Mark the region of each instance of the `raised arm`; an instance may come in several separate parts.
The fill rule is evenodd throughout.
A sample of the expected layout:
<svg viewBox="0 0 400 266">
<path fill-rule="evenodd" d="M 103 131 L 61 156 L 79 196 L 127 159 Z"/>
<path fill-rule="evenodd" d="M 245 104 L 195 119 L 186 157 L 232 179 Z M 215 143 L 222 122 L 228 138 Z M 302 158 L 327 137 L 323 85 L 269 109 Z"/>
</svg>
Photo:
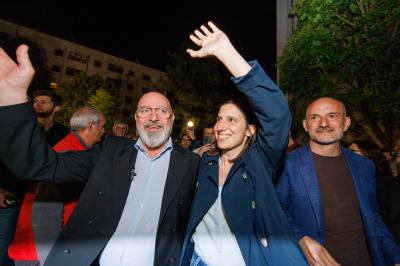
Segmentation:
<svg viewBox="0 0 400 266">
<path fill-rule="evenodd" d="M 18 104 L 22 103 L 27 102 L 27 90 L 32 79 L 35 73 L 28 55 L 28 46 L 24 45 L 20 45 L 16 52 L 17 59 L 17 63 L 13 61 L 1 47 L 0 50 L 0 106 L 5 106 Z"/>
<path fill-rule="evenodd" d="M 260 124 L 260 128 L 258 131 L 258 146 L 264 155 L 274 168 L 279 163 L 282 155 L 287 146 L 287 138 L 291 122 L 290 112 L 285 98 L 282 92 L 274 82 L 268 76 L 257 62 L 246 62 L 234 47 L 225 33 L 215 26 L 212 22 L 208 22 L 208 27 L 202 26 L 190 35 L 190 39 L 197 45 L 201 47 L 199 50 L 186 49 L 192 58 L 200 58 L 214 56 L 222 62 L 234 77 L 233 81 L 240 91 L 244 93 L 251 104 Z"/>
<path fill-rule="evenodd" d="M 42 134 L 41 130 L 36 122 L 36 118 L 31 105 L 28 101 L 27 96 L 27 91 L 30 83 L 35 73 L 29 58 L 27 45 L 20 45 L 16 51 L 17 59 L 17 63 L 9 57 L 4 50 L 0 48 L 0 158 L 13 173 L 17 178 L 33 179 L 39 181 L 63 182 L 82 181 L 88 178 L 93 167 L 101 152 L 99 147 L 80 153 L 68 153 L 57 155 L 45 141 Z"/>
</svg>

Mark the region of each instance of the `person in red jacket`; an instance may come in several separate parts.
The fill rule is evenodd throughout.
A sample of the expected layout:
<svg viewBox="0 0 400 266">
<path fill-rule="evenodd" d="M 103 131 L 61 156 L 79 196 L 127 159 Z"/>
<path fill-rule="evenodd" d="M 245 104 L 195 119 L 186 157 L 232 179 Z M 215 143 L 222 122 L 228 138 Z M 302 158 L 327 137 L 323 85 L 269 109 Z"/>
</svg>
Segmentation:
<svg viewBox="0 0 400 266">
<path fill-rule="evenodd" d="M 64 184 L 60 185 L 60 197 L 63 203 L 63 211 L 60 215 L 60 219 L 51 220 L 45 219 L 40 220 L 40 224 L 35 224 L 32 219 L 33 215 L 32 207 L 29 211 L 22 212 L 17 225 L 17 229 L 12 243 L 9 248 L 9 254 L 11 258 L 15 260 L 17 266 L 20 261 L 25 263 L 28 261 L 34 263 L 31 265 L 42 265 L 51 249 L 56 237 L 52 240 L 45 229 L 49 227 L 49 223 L 51 223 L 51 228 L 62 219 L 62 224 L 59 224 L 60 230 L 67 222 L 74 209 L 85 184 L 84 182 L 80 183 Z M 105 132 L 104 126 L 106 121 L 104 115 L 99 111 L 91 107 L 82 107 L 73 114 L 70 120 L 70 124 L 71 132 L 54 146 L 53 149 L 58 152 L 64 152 L 72 150 L 77 151 L 85 150 L 90 148 L 96 143 L 100 142 Z M 44 207 L 40 212 L 45 211 Z M 44 243 L 40 240 L 45 239 Z"/>
<path fill-rule="evenodd" d="M 99 111 L 91 107 L 82 107 L 73 114 L 70 120 L 71 133 L 54 146 L 53 148 L 56 152 L 79 151 L 89 149 L 95 144 L 100 142 L 105 132 L 104 126 L 106 122 L 104 115 Z M 62 192 L 64 204 L 63 219 L 63 225 L 66 224 L 76 205 L 77 201 L 85 184 L 76 183 L 72 184 L 62 184 Z"/>
</svg>

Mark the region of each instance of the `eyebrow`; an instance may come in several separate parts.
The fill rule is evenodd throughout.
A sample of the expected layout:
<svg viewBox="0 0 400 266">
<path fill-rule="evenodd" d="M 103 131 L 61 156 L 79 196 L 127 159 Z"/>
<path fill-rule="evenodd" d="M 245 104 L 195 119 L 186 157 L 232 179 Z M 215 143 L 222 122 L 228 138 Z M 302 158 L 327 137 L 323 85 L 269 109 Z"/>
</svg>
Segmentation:
<svg viewBox="0 0 400 266">
<path fill-rule="evenodd" d="M 325 115 L 328 115 L 335 114 L 340 115 L 344 114 L 340 112 L 330 112 Z M 313 113 L 308 115 L 307 116 L 307 117 L 314 116 L 321 116 L 321 114 Z"/>
</svg>

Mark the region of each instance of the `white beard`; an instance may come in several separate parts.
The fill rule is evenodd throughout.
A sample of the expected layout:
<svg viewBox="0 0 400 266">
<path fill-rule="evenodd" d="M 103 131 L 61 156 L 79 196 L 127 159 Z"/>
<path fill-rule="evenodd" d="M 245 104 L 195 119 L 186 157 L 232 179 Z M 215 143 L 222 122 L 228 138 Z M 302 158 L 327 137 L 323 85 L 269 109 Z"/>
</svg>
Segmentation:
<svg viewBox="0 0 400 266">
<path fill-rule="evenodd" d="M 149 132 L 145 130 L 145 126 L 143 127 L 137 127 L 138 133 L 142 142 L 147 146 L 150 148 L 155 148 L 159 147 L 165 143 L 167 141 L 171 134 L 172 130 L 172 126 L 168 124 L 168 126 L 164 128 L 161 132 Z"/>
</svg>

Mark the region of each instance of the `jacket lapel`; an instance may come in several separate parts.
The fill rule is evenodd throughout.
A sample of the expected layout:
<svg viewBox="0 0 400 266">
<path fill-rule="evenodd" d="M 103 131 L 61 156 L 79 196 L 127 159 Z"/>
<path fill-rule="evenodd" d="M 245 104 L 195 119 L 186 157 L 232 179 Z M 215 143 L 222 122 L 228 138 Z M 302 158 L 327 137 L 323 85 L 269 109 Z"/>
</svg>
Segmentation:
<svg viewBox="0 0 400 266">
<path fill-rule="evenodd" d="M 375 231 L 375 227 L 373 225 L 367 224 L 370 221 L 374 220 L 373 217 L 368 217 L 368 215 L 371 215 L 370 208 L 368 205 L 369 201 L 368 196 L 368 184 L 366 184 L 365 176 L 367 173 L 363 168 L 362 164 L 357 163 L 357 160 L 353 160 L 353 154 L 345 148 L 341 147 L 341 150 L 345 158 L 346 163 L 352 177 L 360 209 L 360 212 L 364 223 L 365 229 L 370 229 Z"/>
<path fill-rule="evenodd" d="M 118 223 L 122 213 L 128 195 L 131 183 L 131 172 L 134 171 L 135 163 L 137 152 L 133 145 L 129 147 L 124 147 L 117 155 L 114 159 L 113 164 L 114 199 L 114 217 Z"/>
<path fill-rule="evenodd" d="M 162 223 L 166 212 L 172 200 L 180 187 L 180 185 L 183 180 L 185 176 L 186 171 L 189 166 L 188 157 L 184 156 L 184 152 L 179 149 L 180 148 L 175 146 L 177 145 L 173 145 L 173 149 L 171 153 L 167 177 L 165 185 L 164 190 L 160 215 L 158 226 Z"/>
<path fill-rule="evenodd" d="M 322 231 L 322 208 L 320 190 L 318 180 L 316 174 L 316 169 L 314 163 L 309 145 L 307 143 L 304 147 L 298 161 L 299 164 L 300 174 L 304 183 L 312 206 L 316 221 L 317 221 L 320 233 Z"/>
</svg>

